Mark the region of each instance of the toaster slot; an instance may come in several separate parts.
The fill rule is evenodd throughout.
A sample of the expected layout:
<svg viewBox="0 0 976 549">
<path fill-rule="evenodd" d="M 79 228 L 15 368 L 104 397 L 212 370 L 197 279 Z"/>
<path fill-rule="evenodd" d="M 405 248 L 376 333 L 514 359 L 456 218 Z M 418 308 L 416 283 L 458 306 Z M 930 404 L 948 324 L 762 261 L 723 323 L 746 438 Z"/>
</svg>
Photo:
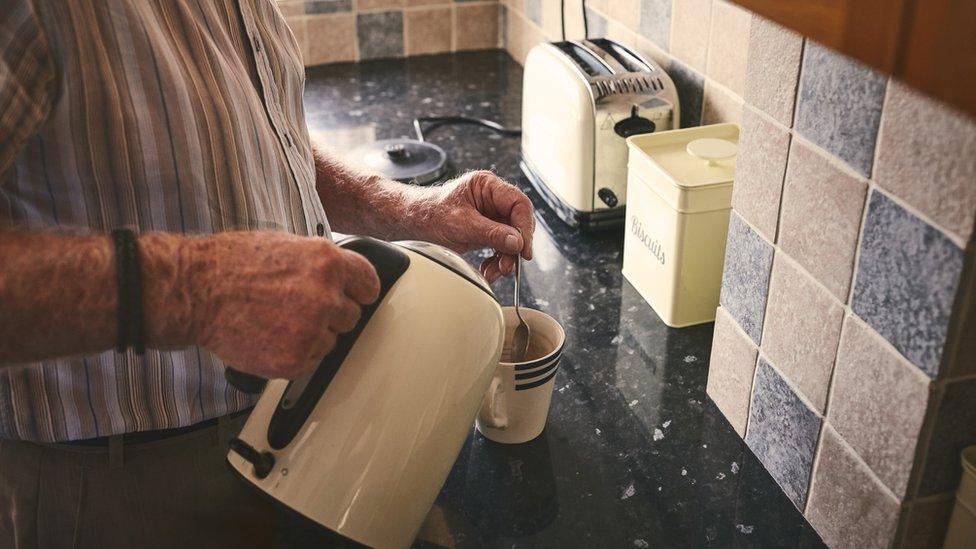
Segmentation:
<svg viewBox="0 0 976 549">
<path fill-rule="evenodd" d="M 557 42 L 552 44 L 569 57 L 590 77 L 601 76 L 608 76 L 613 74 L 610 68 L 592 53 L 586 49 L 572 42 Z"/>
<path fill-rule="evenodd" d="M 625 47 L 618 43 L 604 38 L 595 38 L 587 40 L 598 47 L 614 59 L 629 72 L 650 72 L 655 70 L 647 64 L 635 54 Z"/>
</svg>

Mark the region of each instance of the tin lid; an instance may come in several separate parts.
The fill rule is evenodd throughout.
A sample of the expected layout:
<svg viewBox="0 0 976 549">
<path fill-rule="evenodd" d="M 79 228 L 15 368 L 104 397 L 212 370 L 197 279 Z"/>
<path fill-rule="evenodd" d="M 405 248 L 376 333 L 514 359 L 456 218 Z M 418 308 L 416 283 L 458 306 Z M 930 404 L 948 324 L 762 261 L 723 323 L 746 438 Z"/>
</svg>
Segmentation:
<svg viewBox="0 0 976 549">
<path fill-rule="evenodd" d="M 627 139 L 632 155 L 642 155 L 666 175 L 672 184 L 684 189 L 699 188 L 732 183 L 734 174 L 739 132 L 738 126 L 734 124 L 718 124 L 713 125 L 634 136 Z"/>
</svg>

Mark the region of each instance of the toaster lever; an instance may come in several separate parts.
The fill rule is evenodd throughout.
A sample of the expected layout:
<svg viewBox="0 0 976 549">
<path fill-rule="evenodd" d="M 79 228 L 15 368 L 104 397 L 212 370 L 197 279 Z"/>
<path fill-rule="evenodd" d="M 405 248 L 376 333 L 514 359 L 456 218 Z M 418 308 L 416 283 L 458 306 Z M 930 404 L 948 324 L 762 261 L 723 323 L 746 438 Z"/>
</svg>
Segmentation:
<svg viewBox="0 0 976 549">
<path fill-rule="evenodd" d="M 630 117 L 621 120 L 614 125 L 614 131 L 620 136 L 624 138 L 640 134 L 653 133 L 656 128 L 655 122 L 637 115 L 638 106 L 632 106 Z"/>
</svg>

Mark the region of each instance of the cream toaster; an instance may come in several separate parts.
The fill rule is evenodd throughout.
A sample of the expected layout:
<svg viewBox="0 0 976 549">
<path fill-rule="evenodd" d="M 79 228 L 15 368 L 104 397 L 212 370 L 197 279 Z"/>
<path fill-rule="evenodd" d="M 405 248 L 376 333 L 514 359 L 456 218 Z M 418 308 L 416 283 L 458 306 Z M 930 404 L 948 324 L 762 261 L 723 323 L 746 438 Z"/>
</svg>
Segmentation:
<svg viewBox="0 0 976 549">
<path fill-rule="evenodd" d="M 679 128 L 679 106 L 677 92 L 671 79 L 659 66 L 613 40 L 604 39 L 540 43 L 529 52 L 524 67 L 522 113 L 522 132 L 520 167 L 536 190 L 564 222 L 584 230 L 622 225 L 624 215 L 627 175 L 627 136 Z"/>
</svg>

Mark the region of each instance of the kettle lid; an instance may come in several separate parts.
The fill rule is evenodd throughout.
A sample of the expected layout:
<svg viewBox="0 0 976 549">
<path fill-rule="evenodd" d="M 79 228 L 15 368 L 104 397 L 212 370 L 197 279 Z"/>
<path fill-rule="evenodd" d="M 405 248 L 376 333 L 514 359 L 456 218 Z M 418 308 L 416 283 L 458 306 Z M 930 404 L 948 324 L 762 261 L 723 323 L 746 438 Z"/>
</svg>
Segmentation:
<svg viewBox="0 0 976 549">
<path fill-rule="evenodd" d="M 482 274 L 475 269 L 460 256 L 452 251 L 438 245 L 421 241 L 399 241 L 394 243 L 424 256 L 461 276 L 466 278 L 491 296 L 494 296 L 489 284 Z"/>
</svg>

